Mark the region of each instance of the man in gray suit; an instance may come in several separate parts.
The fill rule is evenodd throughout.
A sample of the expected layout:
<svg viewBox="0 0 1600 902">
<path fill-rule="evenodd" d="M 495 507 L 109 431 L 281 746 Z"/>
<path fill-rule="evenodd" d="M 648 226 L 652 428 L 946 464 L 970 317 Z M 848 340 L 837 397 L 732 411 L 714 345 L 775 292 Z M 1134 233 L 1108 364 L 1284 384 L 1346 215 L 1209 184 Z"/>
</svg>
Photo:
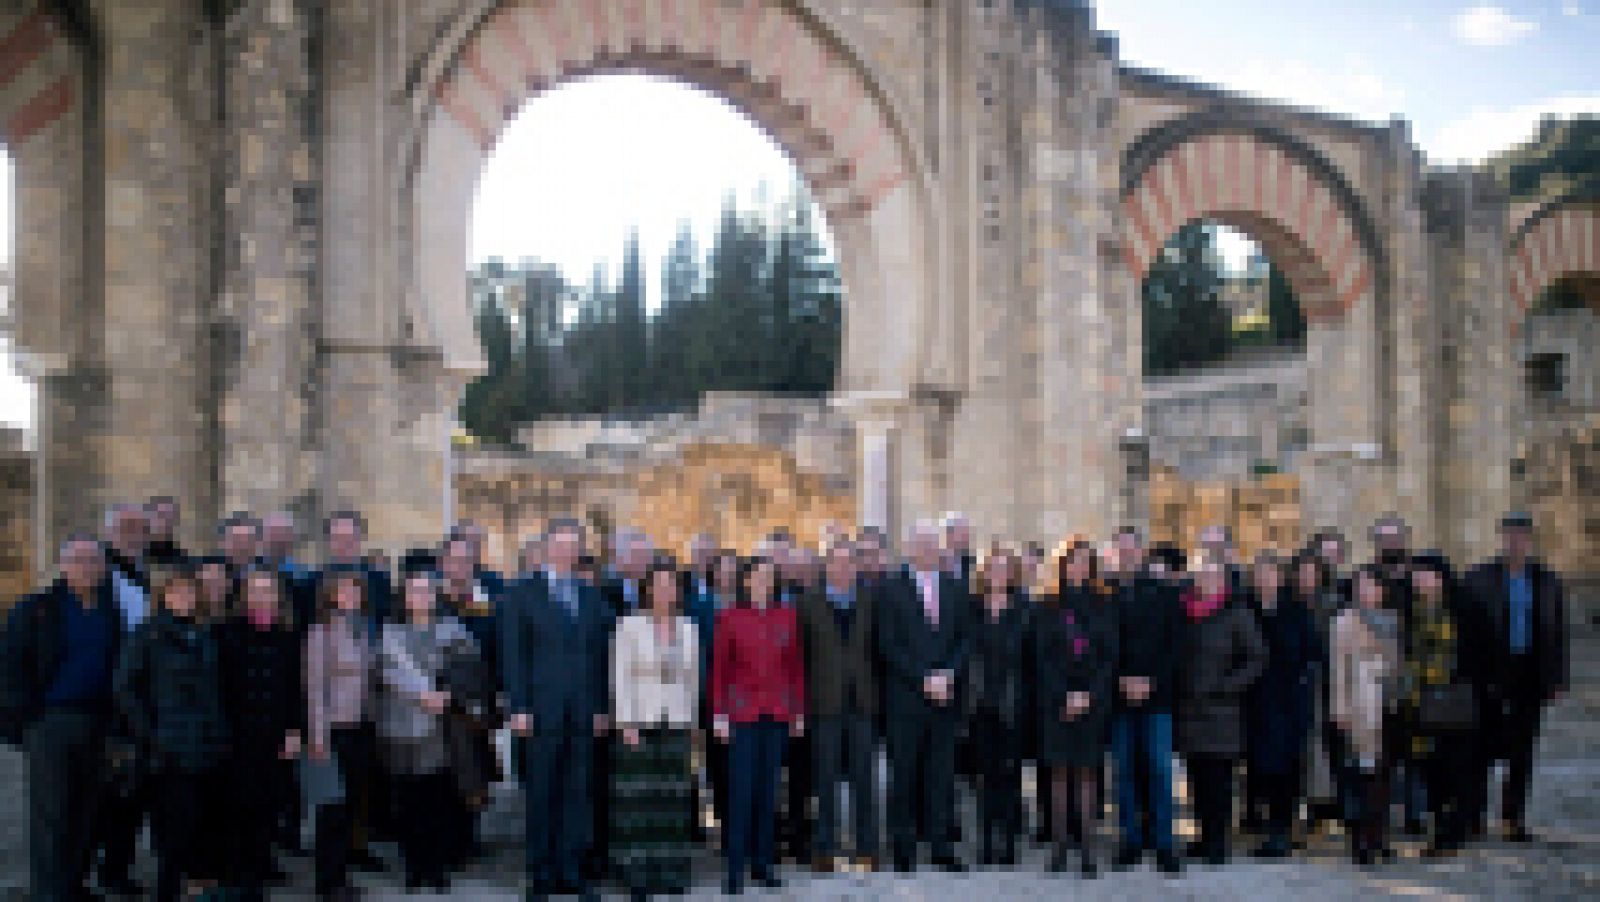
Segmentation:
<svg viewBox="0 0 1600 902">
<path fill-rule="evenodd" d="M 522 775 L 526 806 L 526 863 L 529 900 L 541 900 L 553 892 L 575 893 L 585 898 L 596 898 L 581 876 L 581 858 L 592 838 L 590 764 L 594 738 L 609 731 L 608 659 L 612 614 L 595 587 L 580 579 L 574 570 L 583 546 L 583 529 L 576 520 L 553 521 L 547 536 L 545 570 L 518 581 L 507 589 L 500 619 L 502 678 L 510 703 L 510 729 L 526 741 Z"/>
</svg>

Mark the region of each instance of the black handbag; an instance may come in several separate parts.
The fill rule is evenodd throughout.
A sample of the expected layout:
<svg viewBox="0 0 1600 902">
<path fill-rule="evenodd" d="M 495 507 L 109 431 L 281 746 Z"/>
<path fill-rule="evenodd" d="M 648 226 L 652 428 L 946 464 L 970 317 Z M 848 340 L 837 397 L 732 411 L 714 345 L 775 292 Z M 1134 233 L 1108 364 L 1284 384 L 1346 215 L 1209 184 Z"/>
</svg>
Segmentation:
<svg viewBox="0 0 1600 902">
<path fill-rule="evenodd" d="M 1478 709 L 1476 695 L 1471 685 L 1464 683 L 1451 683 L 1442 685 L 1425 687 L 1421 690 L 1417 710 L 1417 725 L 1420 730 L 1430 733 L 1445 733 L 1469 731 L 1477 726 Z"/>
</svg>

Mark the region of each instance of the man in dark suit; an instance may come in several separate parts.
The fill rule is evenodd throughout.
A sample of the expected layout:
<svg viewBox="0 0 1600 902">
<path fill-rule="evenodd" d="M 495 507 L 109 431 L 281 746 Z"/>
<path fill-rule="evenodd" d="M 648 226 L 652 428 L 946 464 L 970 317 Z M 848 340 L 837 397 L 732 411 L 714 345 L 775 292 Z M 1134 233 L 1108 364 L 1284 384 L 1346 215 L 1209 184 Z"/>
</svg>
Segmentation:
<svg viewBox="0 0 1600 902">
<path fill-rule="evenodd" d="M 387 621 L 392 604 L 392 582 L 388 571 L 371 566 L 364 554 L 366 527 L 364 518 L 356 511 L 342 510 L 329 514 L 323 523 L 326 555 L 323 569 L 309 574 L 303 581 L 303 589 L 295 598 L 297 626 L 304 630 L 317 620 L 322 581 L 327 573 L 357 570 L 364 574 L 367 594 L 367 609 L 374 624 Z"/>
<path fill-rule="evenodd" d="M 1480 690 L 1488 748 L 1482 759 L 1483 777 L 1471 802 L 1478 823 L 1486 816 L 1488 772 L 1496 759 L 1508 761 L 1501 799 L 1501 816 L 1507 840 L 1524 843 L 1531 838 L 1523 819 L 1531 779 L 1534 753 L 1545 707 L 1560 698 L 1569 688 L 1569 641 L 1564 590 L 1560 577 L 1533 554 L 1533 521 L 1527 513 L 1510 513 L 1500 521 L 1501 554 L 1471 570 L 1466 579 L 1467 594 L 1483 641 L 1468 646 L 1467 654 L 1485 654 Z"/>
<path fill-rule="evenodd" d="M 583 528 L 575 519 L 552 522 L 547 538 L 545 571 L 514 583 L 507 589 L 500 619 L 502 680 L 510 703 L 510 727 L 515 735 L 527 737 L 525 762 L 522 771 L 526 808 L 526 866 L 529 883 L 526 898 L 542 900 L 551 892 L 575 892 L 587 898 L 595 897 L 582 877 L 582 857 L 591 840 L 592 829 L 604 829 L 604 824 L 591 826 L 592 788 L 589 772 L 595 739 L 609 732 L 608 654 L 613 615 L 595 587 L 579 579 L 573 572 L 583 546 Z"/>
<path fill-rule="evenodd" d="M 813 839 L 814 869 L 821 874 L 833 871 L 838 850 L 838 785 L 842 777 L 850 788 L 856 862 L 869 870 L 875 869 L 878 852 L 878 822 L 875 786 L 875 721 L 878 697 L 873 640 L 873 595 L 858 583 L 854 548 L 842 538 L 827 550 L 825 581 L 811 587 L 801 596 L 799 615 L 804 645 L 814 784 L 818 807 Z"/>
<path fill-rule="evenodd" d="M 914 867 L 918 839 L 915 814 L 917 793 L 923 793 L 925 820 L 921 838 L 930 844 L 933 864 L 952 873 L 966 869 L 955 855 L 951 838 L 954 809 L 954 763 L 958 710 L 955 691 L 970 649 L 973 606 L 965 588 L 943 570 L 938 526 L 924 522 L 915 528 L 908 539 L 909 569 L 885 583 L 877 613 L 877 647 L 884 667 L 886 723 L 891 774 L 889 800 L 890 830 L 895 870 L 905 873 Z"/>
</svg>

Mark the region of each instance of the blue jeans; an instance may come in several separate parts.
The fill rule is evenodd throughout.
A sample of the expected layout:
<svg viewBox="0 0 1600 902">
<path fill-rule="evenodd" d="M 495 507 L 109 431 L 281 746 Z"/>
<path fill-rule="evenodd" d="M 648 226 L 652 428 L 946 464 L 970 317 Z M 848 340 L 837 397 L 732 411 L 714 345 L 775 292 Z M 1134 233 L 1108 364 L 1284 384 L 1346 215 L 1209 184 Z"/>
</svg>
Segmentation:
<svg viewBox="0 0 1600 902">
<path fill-rule="evenodd" d="M 1173 852 L 1172 820 L 1173 808 L 1172 785 L 1173 754 L 1171 713 L 1167 711 L 1125 711 L 1117 714 L 1113 723 L 1112 741 L 1117 773 L 1118 811 L 1124 847 L 1133 849 L 1153 848 L 1160 853 Z M 1151 836 L 1145 836 L 1145 816 L 1148 812 Z M 1148 781 L 1142 788 L 1139 784 L 1141 771 Z M 1141 794 L 1149 806 L 1147 813 L 1141 805 Z"/>
<path fill-rule="evenodd" d="M 774 842 L 777 794 L 788 731 L 787 724 L 769 720 L 761 720 L 753 723 L 733 725 L 730 754 L 730 809 L 725 842 L 728 877 L 739 882 L 746 876 L 746 869 L 757 876 L 771 875 L 775 862 Z"/>
</svg>

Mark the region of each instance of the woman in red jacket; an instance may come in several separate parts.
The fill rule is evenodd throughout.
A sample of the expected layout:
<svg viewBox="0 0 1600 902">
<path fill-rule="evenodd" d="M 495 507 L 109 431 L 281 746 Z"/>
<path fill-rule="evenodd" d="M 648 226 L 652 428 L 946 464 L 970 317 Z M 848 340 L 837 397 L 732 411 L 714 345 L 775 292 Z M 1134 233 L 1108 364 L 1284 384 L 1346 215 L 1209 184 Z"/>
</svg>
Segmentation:
<svg viewBox="0 0 1600 902">
<path fill-rule="evenodd" d="M 741 596 L 737 606 L 717 613 L 711 679 L 715 733 L 720 741 L 730 742 L 731 799 L 723 841 L 727 864 L 725 893 L 740 894 L 747 868 L 757 884 L 771 889 L 782 885 L 774 872 L 775 803 L 787 734 L 802 735 L 805 698 L 801 643 L 795 610 L 779 606 L 775 563 L 761 556 L 749 562 L 741 579 Z"/>
</svg>

